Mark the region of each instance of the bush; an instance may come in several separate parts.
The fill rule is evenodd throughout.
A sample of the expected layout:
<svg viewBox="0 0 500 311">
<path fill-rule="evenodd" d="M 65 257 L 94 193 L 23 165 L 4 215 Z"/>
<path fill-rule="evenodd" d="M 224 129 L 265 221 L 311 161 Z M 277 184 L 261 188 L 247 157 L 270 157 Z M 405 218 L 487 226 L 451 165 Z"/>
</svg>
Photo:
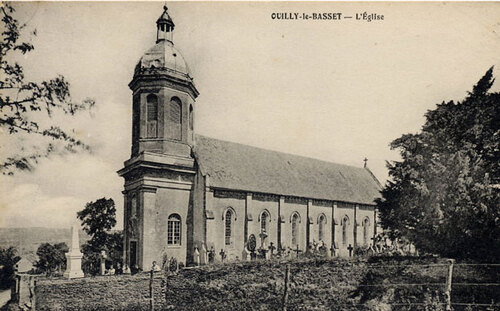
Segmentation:
<svg viewBox="0 0 500 311">
<path fill-rule="evenodd" d="M 10 288 L 14 281 L 15 271 L 15 266 L 17 262 L 22 258 L 17 255 L 17 251 L 14 247 L 10 247 L 6 249 L 0 247 L 0 289 L 5 289 Z"/>
</svg>

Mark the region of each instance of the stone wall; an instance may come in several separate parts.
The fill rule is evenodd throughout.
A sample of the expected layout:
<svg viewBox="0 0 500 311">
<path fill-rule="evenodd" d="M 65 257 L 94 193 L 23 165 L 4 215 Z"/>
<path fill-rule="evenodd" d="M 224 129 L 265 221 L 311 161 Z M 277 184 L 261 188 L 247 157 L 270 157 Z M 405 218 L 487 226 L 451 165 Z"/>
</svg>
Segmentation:
<svg viewBox="0 0 500 311">
<path fill-rule="evenodd" d="M 149 273 L 142 273 L 133 276 L 129 275 L 102 276 L 98 277 L 69 280 L 61 279 L 40 279 L 37 284 L 36 291 L 37 302 L 37 311 L 88 310 L 149 310 Z M 160 311 L 164 306 L 164 293 L 162 293 L 162 281 L 163 279 L 161 274 L 155 274 L 154 278 L 153 287 L 155 294 L 155 304 Z"/>
</svg>

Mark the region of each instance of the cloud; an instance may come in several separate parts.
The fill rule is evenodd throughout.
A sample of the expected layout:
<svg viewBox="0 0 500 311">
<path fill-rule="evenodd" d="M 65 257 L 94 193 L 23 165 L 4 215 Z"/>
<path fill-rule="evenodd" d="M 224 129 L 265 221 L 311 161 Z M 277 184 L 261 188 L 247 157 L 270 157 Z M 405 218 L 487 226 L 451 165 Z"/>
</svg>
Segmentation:
<svg viewBox="0 0 500 311">
<path fill-rule="evenodd" d="M 69 227 L 75 220 L 76 212 L 83 209 L 86 203 L 102 197 L 114 198 L 117 209 L 117 218 L 118 224 L 117 228 L 121 228 L 122 218 L 122 182 L 114 167 L 97 155 L 85 154 L 74 154 L 65 156 L 57 156 L 42 160 L 33 172 L 21 172 L 12 178 L 4 176 L 0 193 L 1 200 L 0 211 L 0 227 Z"/>
<path fill-rule="evenodd" d="M 69 227 L 76 217 L 76 213 L 81 207 L 81 202 L 78 198 L 69 196 L 51 197 L 44 193 L 39 185 L 35 184 L 21 184 L 9 189 L 9 191 L 2 191 L 2 205 L 0 209 L 1 213 L 0 226 L 5 227 Z"/>
</svg>

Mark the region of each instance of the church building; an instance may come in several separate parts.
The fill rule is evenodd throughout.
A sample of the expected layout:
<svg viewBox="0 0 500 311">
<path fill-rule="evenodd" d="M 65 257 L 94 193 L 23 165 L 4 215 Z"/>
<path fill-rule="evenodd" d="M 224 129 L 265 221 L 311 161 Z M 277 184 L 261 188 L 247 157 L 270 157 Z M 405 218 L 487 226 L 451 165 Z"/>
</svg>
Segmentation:
<svg viewBox="0 0 500 311">
<path fill-rule="evenodd" d="M 161 262 L 164 254 L 185 264 L 193 264 L 195 254 L 202 250 L 214 250 L 216 261 L 220 261 L 223 253 L 225 260 L 241 259 L 249 238 L 256 240 L 257 248 L 295 249 L 306 251 L 313 243 L 326 246 L 342 256 L 349 255 L 348 248 L 371 245 L 377 226 L 377 218 L 374 200 L 379 197 L 380 184 L 367 167 L 355 167 L 233 143 L 199 135 L 193 131 L 196 111 L 196 99 L 199 94 L 184 58 L 174 45 L 172 36 L 175 25 L 164 6 L 164 12 L 157 21 L 157 43 L 145 53 L 136 65 L 133 78 L 129 85 L 132 92 L 132 140 L 131 157 L 117 173 L 125 179 L 124 192 L 124 260 L 127 265 L 149 270 L 153 261 Z"/>
</svg>

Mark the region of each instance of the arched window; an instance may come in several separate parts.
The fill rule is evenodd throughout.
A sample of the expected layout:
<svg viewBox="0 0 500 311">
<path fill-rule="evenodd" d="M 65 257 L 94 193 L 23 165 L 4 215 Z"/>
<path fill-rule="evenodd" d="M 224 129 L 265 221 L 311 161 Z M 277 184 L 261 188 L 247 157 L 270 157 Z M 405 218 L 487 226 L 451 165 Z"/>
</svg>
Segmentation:
<svg viewBox="0 0 500 311">
<path fill-rule="evenodd" d="M 260 217 L 261 227 L 261 233 L 267 233 L 267 224 L 269 217 L 269 215 L 267 211 L 263 211 Z"/>
<path fill-rule="evenodd" d="M 140 94 L 134 94 L 133 99 L 133 105 L 132 126 L 132 142 L 134 147 L 140 135 Z"/>
<path fill-rule="evenodd" d="M 344 216 L 344 218 L 342 220 L 342 241 L 343 245 L 347 245 L 347 234 L 348 230 L 349 220 L 348 216 Z"/>
<path fill-rule="evenodd" d="M 149 94 L 147 97 L 147 133 L 146 137 L 149 138 L 154 138 L 158 137 L 157 129 L 158 123 L 158 100 L 157 96 L 153 94 Z"/>
<path fill-rule="evenodd" d="M 225 245 L 231 245 L 232 235 L 232 211 L 229 209 L 228 209 L 225 214 Z"/>
<path fill-rule="evenodd" d="M 299 221 L 299 216 L 296 212 L 292 215 L 291 224 L 292 243 L 292 246 L 298 245 L 298 239 Z"/>
<path fill-rule="evenodd" d="M 370 221 L 368 217 L 365 217 L 362 224 L 363 226 L 363 235 L 364 245 L 368 245 L 369 243 L 369 235 Z"/>
<path fill-rule="evenodd" d="M 171 214 L 168 218 L 167 235 L 168 239 L 167 240 L 168 245 L 180 245 L 181 243 L 181 217 L 177 214 Z"/>
<path fill-rule="evenodd" d="M 173 97 L 170 101 L 169 118 L 169 138 L 175 139 L 177 140 L 181 140 L 182 120 L 182 106 L 181 102 L 177 97 Z"/>
<path fill-rule="evenodd" d="M 322 214 L 319 216 L 318 223 L 318 229 L 319 237 L 318 235 L 319 241 L 323 241 L 324 239 L 325 232 L 326 218 L 324 214 Z"/>
<path fill-rule="evenodd" d="M 194 129 L 193 116 L 193 107 L 194 106 L 190 105 L 189 112 L 189 127 L 192 131 Z"/>
</svg>

